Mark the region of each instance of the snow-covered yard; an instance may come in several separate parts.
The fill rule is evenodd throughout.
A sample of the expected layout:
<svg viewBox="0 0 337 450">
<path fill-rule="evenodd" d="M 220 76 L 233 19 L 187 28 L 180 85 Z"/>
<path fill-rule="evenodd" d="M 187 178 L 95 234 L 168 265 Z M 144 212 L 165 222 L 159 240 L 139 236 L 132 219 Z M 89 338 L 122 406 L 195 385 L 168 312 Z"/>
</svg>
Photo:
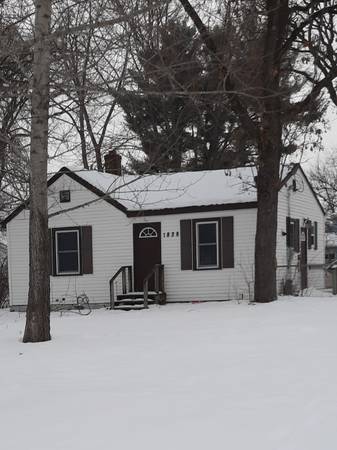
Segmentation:
<svg viewBox="0 0 337 450">
<path fill-rule="evenodd" d="M 144 311 L 129 312 L 97 310 L 85 318 L 69 313 L 61 316 L 55 312 L 52 317 L 52 342 L 40 344 L 22 344 L 20 340 L 24 327 L 24 315 L 0 310 L 0 448 L 6 450 L 111 450 L 187 450 L 208 449 L 253 450 L 337 450 L 337 297 L 320 298 L 288 298 L 266 305 L 252 305 L 232 303 L 169 305 Z"/>
</svg>

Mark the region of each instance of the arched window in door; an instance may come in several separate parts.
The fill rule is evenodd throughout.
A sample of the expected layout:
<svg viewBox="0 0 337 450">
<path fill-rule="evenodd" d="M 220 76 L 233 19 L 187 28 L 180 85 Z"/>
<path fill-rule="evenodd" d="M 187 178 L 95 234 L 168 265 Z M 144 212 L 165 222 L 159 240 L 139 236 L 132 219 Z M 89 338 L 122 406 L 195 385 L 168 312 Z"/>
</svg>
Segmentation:
<svg viewBox="0 0 337 450">
<path fill-rule="evenodd" d="M 158 237 L 157 231 L 154 228 L 150 227 L 146 227 L 142 229 L 139 234 L 139 238 L 142 239 L 154 238 Z"/>
</svg>

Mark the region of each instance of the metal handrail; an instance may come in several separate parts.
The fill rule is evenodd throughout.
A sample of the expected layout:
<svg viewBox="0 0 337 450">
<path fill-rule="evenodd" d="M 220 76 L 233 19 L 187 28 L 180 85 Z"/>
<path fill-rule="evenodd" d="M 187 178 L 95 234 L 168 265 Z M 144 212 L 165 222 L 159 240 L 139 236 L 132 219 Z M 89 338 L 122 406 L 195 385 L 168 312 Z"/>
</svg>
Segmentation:
<svg viewBox="0 0 337 450">
<path fill-rule="evenodd" d="M 148 296 L 149 288 L 148 290 L 149 281 L 154 275 L 155 291 L 158 295 L 160 291 L 161 292 L 164 292 L 164 265 L 160 264 L 156 264 L 148 274 L 145 278 L 143 283 L 144 303 L 144 308 L 148 308 Z"/>
<path fill-rule="evenodd" d="M 122 288 L 123 294 L 127 294 L 127 289 L 129 289 L 129 292 L 132 291 L 132 266 L 121 266 L 118 270 L 109 281 L 110 291 L 110 309 L 113 309 L 115 304 L 114 282 L 121 273 L 122 273 Z M 128 282 L 127 284 L 126 277 L 126 271 L 128 275 Z"/>
</svg>

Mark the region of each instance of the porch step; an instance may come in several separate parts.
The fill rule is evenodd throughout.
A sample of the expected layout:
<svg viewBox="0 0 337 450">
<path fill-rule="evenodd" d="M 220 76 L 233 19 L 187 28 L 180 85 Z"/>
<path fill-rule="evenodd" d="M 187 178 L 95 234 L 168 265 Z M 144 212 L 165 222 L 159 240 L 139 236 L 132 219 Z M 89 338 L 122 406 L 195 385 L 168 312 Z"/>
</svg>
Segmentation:
<svg viewBox="0 0 337 450">
<path fill-rule="evenodd" d="M 117 300 L 132 299 L 136 299 L 134 300 L 140 299 L 144 299 L 144 292 L 128 292 L 130 293 L 122 294 L 118 294 L 117 296 Z M 154 300 L 158 294 L 157 293 L 153 291 L 149 291 L 148 295 L 148 299 L 150 300 Z"/>
<path fill-rule="evenodd" d="M 144 299 L 143 297 L 131 298 L 127 295 L 129 294 L 124 294 L 116 297 L 124 297 L 122 298 L 118 298 L 115 302 L 114 309 L 117 310 L 123 310 L 127 311 L 132 310 L 138 310 L 145 309 L 144 306 Z M 148 305 L 152 305 L 155 304 L 154 298 L 153 300 L 149 298 L 148 303 Z"/>
<path fill-rule="evenodd" d="M 124 294 L 117 294 L 113 309 L 118 310 L 127 310 L 125 311 L 134 310 L 145 309 L 144 304 L 144 292 L 131 292 Z M 166 299 L 166 295 L 164 292 L 160 292 L 150 291 L 148 294 L 148 306 L 156 304 L 164 304 Z"/>
<path fill-rule="evenodd" d="M 145 309 L 143 304 L 139 305 L 119 305 L 115 304 L 114 310 L 128 311 L 141 310 Z"/>
</svg>

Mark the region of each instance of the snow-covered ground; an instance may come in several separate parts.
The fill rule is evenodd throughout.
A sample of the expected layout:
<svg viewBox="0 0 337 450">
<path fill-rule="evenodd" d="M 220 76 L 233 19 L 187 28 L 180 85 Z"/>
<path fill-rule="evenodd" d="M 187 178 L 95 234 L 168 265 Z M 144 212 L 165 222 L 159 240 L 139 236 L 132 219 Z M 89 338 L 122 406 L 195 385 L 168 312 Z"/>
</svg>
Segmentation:
<svg viewBox="0 0 337 450">
<path fill-rule="evenodd" d="M 96 310 L 87 318 L 68 313 L 61 316 L 55 312 L 52 317 L 52 342 L 39 344 L 24 344 L 20 342 L 24 326 L 24 315 L 0 310 L 0 448 L 6 450 L 136 450 L 196 450 L 200 449 L 265 450 L 337 450 L 337 297 L 306 298 L 286 298 L 267 305 L 250 305 L 233 303 L 169 305 L 144 311 L 129 312 Z"/>
</svg>

